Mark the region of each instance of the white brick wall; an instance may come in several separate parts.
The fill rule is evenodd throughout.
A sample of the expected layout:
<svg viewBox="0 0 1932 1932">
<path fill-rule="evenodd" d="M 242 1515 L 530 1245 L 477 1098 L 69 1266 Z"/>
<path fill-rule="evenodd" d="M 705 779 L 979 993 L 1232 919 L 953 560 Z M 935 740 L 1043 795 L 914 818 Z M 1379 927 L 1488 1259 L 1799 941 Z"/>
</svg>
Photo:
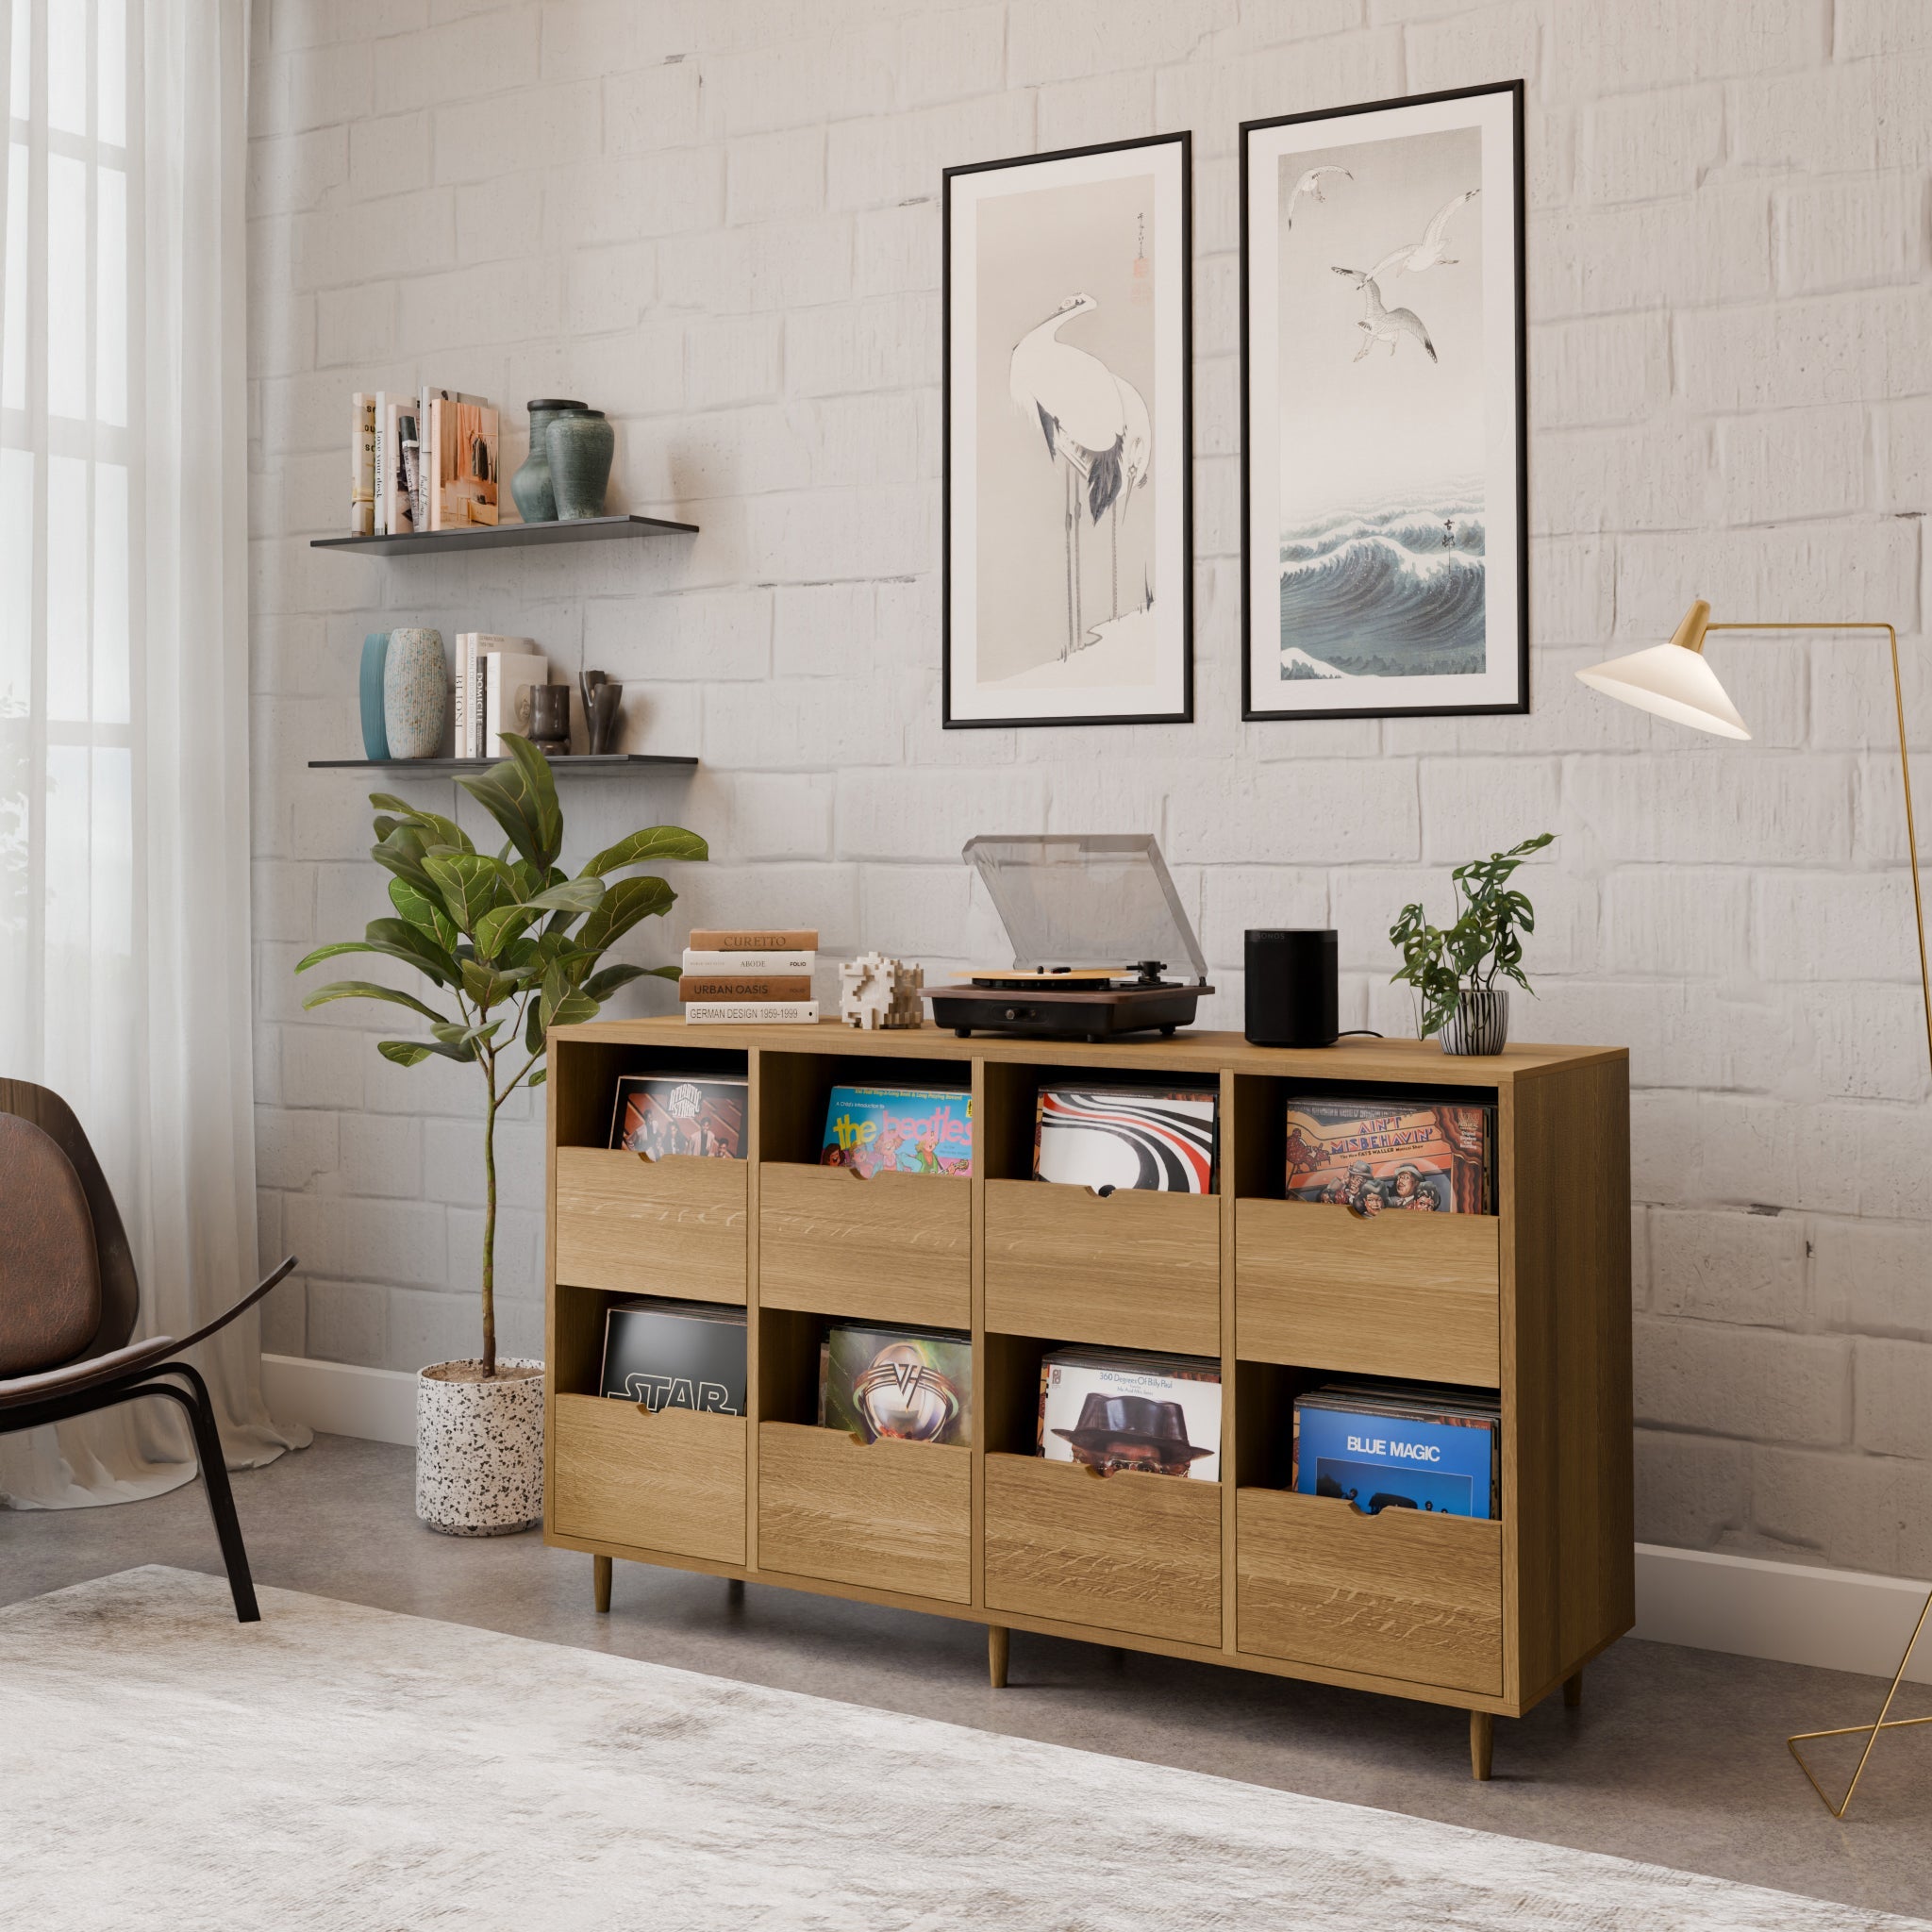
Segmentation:
<svg viewBox="0 0 1932 1932">
<path fill-rule="evenodd" d="M 659 817 L 704 830 L 716 861 L 683 877 L 681 915 L 815 923 L 830 956 L 875 943 L 943 965 L 991 954 L 998 932 L 955 857 L 975 829 L 1137 826 L 1161 835 L 1224 989 L 1209 1022 L 1238 1024 L 1240 933 L 1255 922 L 1338 923 L 1350 1023 L 1407 1027 L 1382 933 L 1405 898 L 1445 892 L 1450 863 L 1550 825 L 1563 838 L 1531 882 L 1544 917 L 1529 956 L 1545 995 L 1517 1018 L 1524 1037 L 1621 1040 L 1634 1051 L 1641 1534 L 1661 1541 L 1932 1574 L 1932 1134 L 1882 658 L 1862 645 L 1713 645 L 1758 741 L 1740 750 L 1691 740 L 1582 692 L 1576 667 L 1664 636 L 1694 592 L 1736 614 L 1894 618 L 1924 736 L 1923 525 L 1932 477 L 1932 293 L 1925 217 L 1932 150 L 1932 13 L 1920 0 L 973 0 L 258 1 L 251 200 L 258 1126 L 265 1247 L 302 1253 L 305 1274 L 271 1306 L 272 1347 L 400 1368 L 473 1347 L 479 1214 L 473 1075 L 381 1062 L 368 1011 L 301 1012 L 293 959 L 385 909 L 357 781 L 304 768 L 356 746 L 355 667 L 363 629 L 412 622 L 533 634 L 567 673 L 583 654 L 627 682 L 634 745 L 699 752 L 697 775 L 567 791 L 579 845 Z M 1237 120 L 1522 74 L 1527 78 L 1534 703 L 1529 718 L 1243 726 L 1238 714 Z M 1197 724 L 1189 729 L 942 733 L 938 692 L 940 171 L 947 164 L 1185 126 L 1196 137 Z M 618 423 L 614 501 L 703 525 L 691 542 L 375 563 L 313 554 L 307 539 L 339 527 L 346 394 L 422 376 L 502 397 L 584 394 Z M 534 1348 L 541 1324 L 540 1111 L 519 1101 L 502 1137 L 507 1340 Z M 683 916 L 630 950 L 660 959 L 682 940 Z M 524 455 L 519 406 L 507 422 L 506 470 Z"/>
</svg>

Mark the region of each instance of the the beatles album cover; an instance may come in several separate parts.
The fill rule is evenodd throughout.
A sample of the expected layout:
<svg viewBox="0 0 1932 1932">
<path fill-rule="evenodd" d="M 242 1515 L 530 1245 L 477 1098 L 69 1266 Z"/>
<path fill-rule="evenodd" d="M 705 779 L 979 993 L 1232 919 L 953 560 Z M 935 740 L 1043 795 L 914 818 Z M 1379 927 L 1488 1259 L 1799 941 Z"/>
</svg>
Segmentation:
<svg viewBox="0 0 1932 1932">
<path fill-rule="evenodd" d="M 964 1091 L 839 1085 L 829 1094 L 820 1164 L 846 1167 L 867 1177 L 887 1168 L 910 1174 L 968 1175 L 972 1173 L 973 1131 L 971 1096 Z"/>
<path fill-rule="evenodd" d="M 640 1403 L 654 1411 L 668 1407 L 737 1415 L 746 1412 L 746 1319 L 743 1307 L 641 1297 L 608 1308 L 600 1391 L 605 1396 Z"/>
<path fill-rule="evenodd" d="M 610 1145 L 614 1148 L 642 1153 L 654 1159 L 678 1155 L 743 1159 L 746 1156 L 744 1134 L 748 1081 L 741 1077 L 686 1077 L 678 1075 L 629 1075 L 619 1078 Z"/>
<path fill-rule="evenodd" d="M 1499 1408 L 1495 1399 L 1458 1390 L 1414 1386 L 1342 1383 L 1325 1386 L 1296 1399 L 1293 1409 L 1294 1446 L 1291 1486 L 1301 1493 L 1346 1499 L 1370 1515 L 1391 1507 L 1485 1519 L 1500 1516 Z"/>
<path fill-rule="evenodd" d="M 1314 1099 L 1291 1096 L 1286 1108 L 1285 1139 L 1287 1199 L 1342 1204 L 1371 1214 L 1385 1211 L 1492 1213 L 1491 1174 L 1493 1109 L 1480 1105 L 1424 1103 L 1405 1098 Z"/>
<path fill-rule="evenodd" d="M 828 1331 L 821 1348 L 820 1424 L 860 1436 L 869 1442 L 883 1436 L 921 1441 L 969 1444 L 972 1440 L 972 1348 L 969 1337 L 940 1331 L 836 1324 Z"/>
<path fill-rule="evenodd" d="M 1048 1086 L 1040 1091 L 1036 1119 L 1034 1178 L 1107 1190 L 1117 1188 L 1200 1193 L 1214 1192 L 1218 1091 L 1214 1087 L 1154 1089 L 1143 1087 Z"/>
<path fill-rule="evenodd" d="M 1042 1357 L 1038 1453 L 1049 1460 L 1078 1462 L 1105 1473 L 1145 1473 L 1210 1481 L 1218 1479 L 1222 1397 L 1219 1364 L 1211 1359 L 1089 1348 L 1061 1348 Z"/>
</svg>

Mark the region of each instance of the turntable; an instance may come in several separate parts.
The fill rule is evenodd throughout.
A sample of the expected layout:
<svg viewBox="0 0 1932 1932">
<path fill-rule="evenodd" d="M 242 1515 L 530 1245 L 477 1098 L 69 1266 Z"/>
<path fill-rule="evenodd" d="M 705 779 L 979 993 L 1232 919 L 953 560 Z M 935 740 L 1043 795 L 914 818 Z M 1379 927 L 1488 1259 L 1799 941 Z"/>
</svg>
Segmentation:
<svg viewBox="0 0 1932 1932">
<path fill-rule="evenodd" d="M 1215 989 L 1206 983 L 1206 961 L 1153 835 L 1037 835 L 974 838 L 963 848 L 995 906 L 1014 952 L 1014 966 L 975 972 L 950 986 L 925 989 L 935 1022 L 963 1038 L 978 1032 L 1096 1042 L 1152 1030 L 1168 1037 L 1195 1019 L 1198 999 Z M 1165 977 L 1172 964 L 1191 968 L 1192 980 Z"/>
</svg>

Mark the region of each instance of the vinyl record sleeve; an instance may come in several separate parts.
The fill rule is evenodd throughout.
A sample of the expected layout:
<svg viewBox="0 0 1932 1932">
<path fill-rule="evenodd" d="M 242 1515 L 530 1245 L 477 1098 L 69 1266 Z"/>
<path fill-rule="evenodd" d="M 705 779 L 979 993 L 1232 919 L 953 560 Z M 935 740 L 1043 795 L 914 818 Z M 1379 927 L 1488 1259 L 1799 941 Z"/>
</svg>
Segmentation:
<svg viewBox="0 0 1932 1932">
<path fill-rule="evenodd" d="M 1170 1088 L 1089 1086 L 1052 1085 L 1040 1090 L 1036 1111 L 1035 1179 L 1105 1189 L 1130 1189 L 1206 1194 L 1214 1192 L 1219 1091 L 1213 1087 Z"/>
<path fill-rule="evenodd" d="M 1386 1211 L 1492 1213 L 1490 1174 L 1494 1109 L 1481 1105 L 1427 1103 L 1398 1097 L 1366 1096 L 1342 1101 L 1290 1096 L 1285 1114 L 1286 1197 L 1292 1200 L 1343 1204 L 1372 1214 Z"/>
<path fill-rule="evenodd" d="M 647 1154 L 652 1159 L 676 1155 L 745 1159 L 744 1127 L 748 1089 L 746 1078 L 642 1074 L 619 1077 L 610 1142 L 613 1148 Z"/>
<path fill-rule="evenodd" d="M 654 1412 L 668 1407 L 734 1415 L 746 1413 L 746 1327 L 743 1308 L 656 1298 L 614 1305 L 608 1311 L 600 1392 L 608 1397 L 640 1403 Z"/>
<path fill-rule="evenodd" d="M 1164 1357 L 1091 1349 L 1066 1349 L 1042 1357 L 1038 1451 L 1045 1459 L 1107 1465 L 1110 1471 L 1169 1474 L 1204 1482 L 1218 1480 L 1222 1403 L 1219 1364 L 1203 1358 Z M 1107 1419 L 1141 1424 L 1111 1441 L 1103 1435 Z M 1117 1398 L 1145 1406 L 1124 1410 L 1097 1407 Z M 1081 1427 L 1099 1419 L 1099 1427 Z"/>
<path fill-rule="evenodd" d="M 1392 1415 L 1378 1409 L 1354 1409 L 1298 1399 L 1294 1407 L 1293 1487 L 1299 1493 L 1345 1498 L 1371 1515 L 1390 1507 L 1488 1520 L 1498 1514 L 1497 1418 L 1474 1414 Z"/>
<path fill-rule="evenodd" d="M 846 1167 L 867 1177 L 887 1168 L 912 1174 L 970 1175 L 972 1172 L 973 1121 L 971 1096 L 965 1091 L 840 1085 L 829 1093 L 820 1164 Z"/>
<path fill-rule="evenodd" d="M 972 1442 L 972 1345 L 967 1336 L 940 1331 L 836 1324 L 828 1329 L 821 1352 L 820 1423 L 861 1437 L 869 1442 L 885 1436 L 920 1441 L 966 1444 Z"/>
</svg>

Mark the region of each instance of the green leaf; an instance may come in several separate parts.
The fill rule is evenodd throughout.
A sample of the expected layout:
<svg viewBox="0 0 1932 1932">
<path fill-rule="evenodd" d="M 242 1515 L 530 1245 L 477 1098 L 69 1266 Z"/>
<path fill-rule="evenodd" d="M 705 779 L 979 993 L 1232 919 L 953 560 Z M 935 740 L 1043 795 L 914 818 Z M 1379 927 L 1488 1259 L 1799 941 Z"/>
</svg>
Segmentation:
<svg viewBox="0 0 1932 1932">
<path fill-rule="evenodd" d="M 506 733 L 502 736 L 512 756 L 480 777 L 458 780 L 489 811 L 522 856 L 546 876 L 562 845 L 563 823 L 548 761 L 520 735 Z"/>
<path fill-rule="evenodd" d="M 305 1011 L 343 998 L 365 998 L 402 1006 L 441 1024 L 444 1017 L 409 993 L 371 982 L 342 981 L 328 984 L 309 995 L 303 1003 Z"/>
<path fill-rule="evenodd" d="M 708 856 L 708 842 L 700 836 L 676 826 L 661 825 L 637 830 L 596 855 L 581 871 L 580 876 L 601 876 L 635 864 L 663 860 L 706 860 Z"/>
<path fill-rule="evenodd" d="M 575 936 L 575 945 L 593 958 L 599 956 L 641 920 L 667 912 L 677 897 L 663 879 L 653 876 L 625 878 L 611 885 L 601 904 L 591 913 Z"/>
<path fill-rule="evenodd" d="M 475 949 L 478 956 L 486 961 L 496 961 L 506 946 L 514 942 L 537 916 L 528 907 L 510 904 L 493 908 L 477 921 L 475 934 Z"/>
<path fill-rule="evenodd" d="M 675 982 L 683 976 L 682 966 L 670 966 L 666 965 L 646 969 L 649 975 L 662 978 Z"/>
<path fill-rule="evenodd" d="M 474 936 L 478 919 L 497 906 L 515 903 L 516 890 L 508 867 L 493 858 L 474 854 L 427 857 L 423 869 L 441 895 L 451 917 L 463 932 Z"/>
<path fill-rule="evenodd" d="M 381 839 L 371 854 L 376 862 L 427 892 L 435 890 L 423 866 L 430 848 L 421 830 L 410 824 L 396 824 Z"/>
<path fill-rule="evenodd" d="M 503 1023 L 498 1020 L 484 1024 L 466 1026 L 452 1023 L 441 1024 L 431 1029 L 437 1039 L 447 1045 L 458 1046 L 472 1042 L 483 1044 L 491 1043 Z"/>
<path fill-rule="evenodd" d="M 475 960 L 465 960 L 461 967 L 463 990 L 479 1009 L 490 1008 L 514 996 L 518 989 L 513 977 L 496 973 Z"/>
<path fill-rule="evenodd" d="M 602 969 L 585 981 L 581 990 L 586 996 L 601 1003 L 624 986 L 654 972 L 661 974 L 667 969 L 648 969 L 629 964 L 618 964 Z"/>
<path fill-rule="evenodd" d="M 529 1076 L 525 1084 L 531 1088 L 535 1088 L 544 1084 L 547 1077 L 547 1068 L 540 1068 Z"/>
<path fill-rule="evenodd" d="M 432 967 L 419 952 L 378 940 L 366 941 L 336 942 L 316 949 L 298 963 L 295 972 L 300 973 L 325 959 L 351 954 L 375 954 L 398 959 L 425 973 L 440 985 L 453 984 L 459 975 L 455 960 L 445 960 L 446 971 Z M 391 922 L 375 922 L 381 925 Z"/>
<path fill-rule="evenodd" d="M 374 793 L 369 795 L 371 804 L 395 815 L 397 821 L 413 825 L 425 833 L 429 845 L 445 847 L 459 853 L 473 852 L 475 847 L 455 821 L 433 812 L 416 808 L 391 794 Z M 380 828 L 387 822 L 378 819 L 378 837 L 385 836 Z"/>
<path fill-rule="evenodd" d="M 583 913 L 594 910 L 605 895 L 605 888 L 600 878 L 585 877 L 575 880 L 566 880 L 525 900 L 523 904 L 533 909 Z"/>
<path fill-rule="evenodd" d="M 413 1066 L 429 1058 L 432 1050 L 429 1045 L 422 1042 L 386 1041 L 378 1043 L 378 1052 L 385 1058 L 402 1066 Z"/>
<path fill-rule="evenodd" d="M 369 923 L 365 929 L 365 939 L 371 942 L 394 947 L 399 954 L 440 981 L 452 982 L 459 976 L 458 961 L 452 950 L 441 946 L 427 933 L 403 919 L 379 919 Z"/>
<path fill-rule="evenodd" d="M 409 924 L 430 935 L 444 951 L 453 951 L 460 939 L 458 929 L 443 909 L 439 898 L 433 897 L 408 879 L 398 876 L 391 879 L 388 894 L 397 910 Z"/>
</svg>

